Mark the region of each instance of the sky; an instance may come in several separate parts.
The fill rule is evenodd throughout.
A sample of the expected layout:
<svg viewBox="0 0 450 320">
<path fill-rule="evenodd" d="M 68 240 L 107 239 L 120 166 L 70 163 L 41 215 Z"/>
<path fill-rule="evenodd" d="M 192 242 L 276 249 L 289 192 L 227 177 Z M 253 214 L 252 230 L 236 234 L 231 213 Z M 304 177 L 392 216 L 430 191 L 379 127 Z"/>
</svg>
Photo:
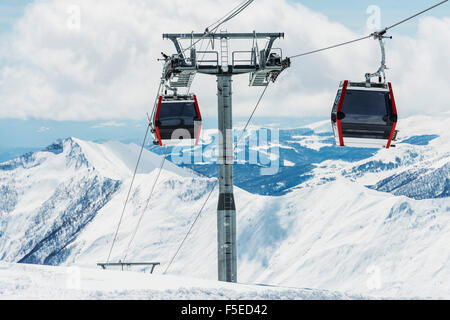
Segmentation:
<svg viewBox="0 0 450 320">
<path fill-rule="evenodd" d="M 367 16 L 366 11 L 368 7 L 375 4 L 381 8 L 382 12 L 382 17 L 381 21 L 382 25 L 388 25 L 397 20 L 403 15 L 408 12 L 414 13 L 420 8 L 426 8 L 435 2 L 428 0 L 399 0 L 395 1 L 389 0 L 345 0 L 341 1 L 325 0 L 291 0 L 292 3 L 298 2 L 316 11 L 323 13 L 331 19 L 340 23 L 353 30 L 358 30 L 365 24 Z M 0 33 L 10 30 L 13 24 L 23 15 L 26 6 L 34 1 L 32 0 L 1 0 L 0 5 Z M 416 31 L 417 27 L 416 23 L 410 23 L 400 27 L 395 32 L 413 35 Z M 448 5 L 443 7 L 439 7 L 427 14 L 437 17 L 442 17 L 449 16 L 449 10 Z M 76 1 L 71 2 L 76 3 Z"/>
<path fill-rule="evenodd" d="M 33 1 L 30 0 L 2 0 L 0 3 L 0 33 L 10 31 L 15 22 L 23 15 L 26 6 Z"/>
<path fill-rule="evenodd" d="M 394 1 L 390 0 L 344 0 L 340 1 L 326 0 L 298 0 L 293 2 L 299 2 L 308 7 L 324 14 L 332 21 L 336 21 L 355 31 L 359 30 L 365 25 L 367 17 L 366 12 L 367 8 L 372 5 L 376 5 L 380 7 L 381 11 L 381 26 L 391 25 L 396 22 L 426 8 L 431 6 L 435 3 L 441 2 L 438 0 L 398 0 Z M 417 20 L 399 27 L 395 31 L 395 33 L 413 35 L 417 33 Z M 437 17 L 449 17 L 450 8 L 448 4 L 434 9 L 425 15 Z"/>
<path fill-rule="evenodd" d="M 8 145 L 25 146 L 44 145 L 56 137 L 81 136 L 92 139 L 96 137 L 116 139 L 119 132 L 125 140 L 132 136 L 136 139 L 137 133 L 127 134 L 127 126 L 135 133 L 136 121 L 145 121 L 145 113 L 150 111 L 161 71 L 160 52 L 172 53 L 174 49 L 170 43 L 161 39 L 162 32 L 177 32 L 200 31 L 241 0 L 176 0 L 163 2 L 155 0 L 0 0 L 0 147 Z M 248 9 L 225 26 L 230 31 L 285 31 L 286 37 L 276 43 L 275 47 L 282 47 L 285 56 L 319 48 L 365 35 L 373 31 L 367 23 L 373 15 L 366 10 L 373 5 L 380 7 L 380 26 L 389 25 L 431 5 L 434 1 L 414 0 L 410 1 L 322 0 L 256 0 Z M 391 34 L 395 38 L 387 42 L 388 79 L 393 82 L 400 114 L 406 116 L 424 113 L 437 113 L 448 111 L 450 98 L 448 83 L 450 71 L 450 5 L 446 4 L 393 30 Z M 257 115 L 269 123 L 272 119 L 275 105 L 278 116 L 292 119 L 327 118 L 340 79 L 361 80 L 366 72 L 373 72 L 378 68 L 380 59 L 379 47 L 375 41 L 368 40 L 362 43 L 295 60 L 291 68 L 282 74 L 276 84 L 270 87 Z M 250 113 L 261 91 L 257 88 L 249 88 L 247 76 L 235 77 L 233 85 L 235 119 L 243 119 Z M 217 116 L 215 80 L 208 76 L 198 75 L 192 88 L 199 98 L 203 116 L 213 123 Z"/>
</svg>

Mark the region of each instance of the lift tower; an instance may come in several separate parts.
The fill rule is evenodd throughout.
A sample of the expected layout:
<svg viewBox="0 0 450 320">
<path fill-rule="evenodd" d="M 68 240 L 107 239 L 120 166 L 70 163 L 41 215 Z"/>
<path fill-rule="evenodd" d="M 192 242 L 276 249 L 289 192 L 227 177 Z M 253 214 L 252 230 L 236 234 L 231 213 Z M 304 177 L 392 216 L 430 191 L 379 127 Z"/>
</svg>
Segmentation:
<svg viewBox="0 0 450 320">
<path fill-rule="evenodd" d="M 169 87 L 174 88 L 190 87 L 196 73 L 216 76 L 217 80 L 219 144 L 218 172 L 219 176 L 219 198 L 217 212 L 218 260 L 218 281 L 237 282 L 237 252 L 236 229 L 236 212 L 233 191 L 233 175 L 234 153 L 232 125 L 232 75 L 250 74 L 249 86 L 267 86 L 270 81 L 274 82 L 282 71 L 290 66 L 290 59 L 283 60 L 281 49 L 273 48 L 274 40 L 285 37 L 283 33 L 229 33 L 222 31 L 218 33 L 163 34 L 163 39 L 169 39 L 174 43 L 177 53 L 167 58 L 164 70 L 165 80 L 169 83 Z M 234 51 L 231 55 L 231 65 L 229 61 L 228 41 L 240 39 L 252 41 L 251 51 Z M 189 40 L 193 43 L 203 40 L 210 41 L 212 47 L 212 51 L 197 51 L 192 45 L 189 51 L 189 58 L 181 45 L 182 40 Z M 258 39 L 267 39 L 265 49 L 259 50 Z M 214 44 L 216 40 L 220 42 L 219 50 L 214 50 Z"/>
</svg>

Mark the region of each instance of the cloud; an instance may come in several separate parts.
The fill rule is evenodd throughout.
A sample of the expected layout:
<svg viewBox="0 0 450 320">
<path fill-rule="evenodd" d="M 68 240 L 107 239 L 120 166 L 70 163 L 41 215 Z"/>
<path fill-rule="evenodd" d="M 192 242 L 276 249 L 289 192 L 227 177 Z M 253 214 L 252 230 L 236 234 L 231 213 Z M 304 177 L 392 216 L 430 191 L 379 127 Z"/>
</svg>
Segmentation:
<svg viewBox="0 0 450 320">
<path fill-rule="evenodd" d="M 41 127 L 36 131 L 39 133 L 43 133 L 51 130 L 51 128 L 42 126 L 43 127 Z"/>
<path fill-rule="evenodd" d="M 109 121 L 107 122 L 103 122 L 93 126 L 91 128 L 98 128 L 115 127 L 124 127 L 125 125 L 125 124 L 120 122 L 114 121 Z"/>
<path fill-rule="evenodd" d="M 175 0 L 167 1 L 145 0 L 77 0 L 75 8 L 73 0 L 41 0 L 31 4 L 8 37 L 7 45 L 0 49 L 0 61 L 6 61 L 0 69 L 0 118 L 32 118 L 62 120 L 142 119 L 152 108 L 161 73 L 160 52 L 173 53 L 174 49 L 170 41 L 162 39 L 161 33 L 199 31 L 216 19 L 210 13 L 226 12 L 240 1 Z M 278 117 L 328 116 L 340 79 L 363 80 L 364 73 L 376 71 L 381 57 L 376 41 L 367 40 L 356 44 L 294 60 L 291 68 L 281 75 L 277 83 L 270 86 L 257 115 Z M 429 17 L 418 20 L 417 38 L 396 35 L 387 45 L 388 78 L 393 82 L 400 114 L 430 113 L 448 110 L 450 98 L 448 87 L 450 70 L 450 19 Z M 284 55 L 291 55 L 362 36 L 302 5 L 285 1 L 261 0 L 255 2 L 239 16 L 226 25 L 229 32 L 254 31 L 286 32 L 286 38 L 277 42 L 274 46 L 283 48 Z M 234 113 L 237 117 L 249 115 L 260 93 L 261 88 L 248 88 L 248 76 L 237 76 L 233 80 Z M 217 117 L 216 81 L 212 76 L 198 75 L 192 88 L 197 93 L 204 117 Z M 232 49 L 250 50 L 250 44 Z"/>
</svg>

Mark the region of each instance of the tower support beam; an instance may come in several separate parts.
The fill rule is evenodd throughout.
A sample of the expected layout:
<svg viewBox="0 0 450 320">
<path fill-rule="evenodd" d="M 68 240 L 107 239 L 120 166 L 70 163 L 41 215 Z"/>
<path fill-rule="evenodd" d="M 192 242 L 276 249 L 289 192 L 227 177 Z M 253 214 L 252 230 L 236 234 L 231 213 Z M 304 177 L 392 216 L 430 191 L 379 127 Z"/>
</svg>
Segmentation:
<svg viewBox="0 0 450 320">
<path fill-rule="evenodd" d="M 232 122 L 232 75 L 217 75 L 218 99 L 218 123 L 219 145 L 219 156 L 218 160 L 219 168 L 219 199 L 217 213 L 218 258 L 218 275 L 219 281 L 232 282 L 237 282 L 237 259 L 236 236 L 236 212 L 233 191 L 233 175 L 234 153 Z"/>
</svg>

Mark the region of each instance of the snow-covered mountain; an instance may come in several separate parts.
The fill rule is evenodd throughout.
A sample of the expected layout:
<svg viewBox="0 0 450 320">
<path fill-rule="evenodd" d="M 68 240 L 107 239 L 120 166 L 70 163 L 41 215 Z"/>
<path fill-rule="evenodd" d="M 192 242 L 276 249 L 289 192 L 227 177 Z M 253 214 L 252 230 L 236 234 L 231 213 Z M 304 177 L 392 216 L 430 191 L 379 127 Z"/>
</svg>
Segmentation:
<svg viewBox="0 0 450 320">
<path fill-rule="evenodd" d="M 336 148 L 334 139 L 332 135 L 329 120 L 311 124 L 305 127 L 293 129 L 280 129 L 277 142 L 268 137 L 269 145 L 278 149 L 261 151 L 261 146 L 241 145 L 235 150 L 237 154 L 245 154 L 245 160 L 235 163 L 235 185 L 252 193 L 274 196 L 283 195 L 295 188 L 332 181 L 339 177 L 346 177 L 354 181 L 358 178 L 365 177 L 368 183 L 377 183 L 370 187 L 378 190 L 420 199 L 447 197 L 450 191 L 449 180 L 441 177 L 448 177 L 449 137 L 446 129 L 450 124 L 449 115 L 439 117 L 418 116 L 401 120 L 399 127 L 399 140 L 393 149 L 380 151 L 376 149 L 358 148 Z M 176 149 L 172 156 L 177 161 L 186 159 L 187 163 L 180 162 L 181 166 L 191 168 L 209 177 L 217 177 L 217 168 L 216 131 L 209 130 L 204 133 L 201 147 Z M 273 128 L 251 127 L 243 138 L 256 137 Z M 279 169 L 275 175 L 266 176 L 261 174 L 261 169 L 269 167 L 274 163 L 279 164 Z M 193 165 L 194 153 L 201 148 L 206 151 L 202 161 L 196 160 Z M 248 160 L 250 151 L 259 151 L 257 164 Z M 151 147 L 151 151 L 162 154 L 163 150 L 157 147 Z M 377 179 L 381 175 L 386 175 L 386 180 Z M 235 141 L 241 134 L 237 129 Z M 374 179 L 369 178 L 375 173 Z"/>
<path fill-rule="evenodd" d="M 270 158 L 281 163 L 278 175 L 262 176 L 258 172 L 265 165 L 240 163 L 236 167 L 237 186 L 235 193 L 238 218 L 239 282 L 323 289 L 382 297 L 450 297 L 450 257 L 448 247 L 450 239 L 449 159 L 450 117 L 414 117 L 400 121 L 401 140 L 391 150 L 349 149 L 335 148 L 328 129 L 328 121 L 303 128 L 280 131 L 278 158 Z M 97 263 L 106 260 L 128 190 L 139 150 L 138 146 L 113 142 L 98 144 L 73 138 L 60 141 L 40 152 L 31 153 L 0 165 L 0 261 L 79 266 L 93 268 Z M 206 163 L 194 166 L 185 164 L 180 167 L 167 161 L 140 227 L 127 255 L 129 260 L 162 262 L 155 275 L 163 272 L 214 184 L 214 165 Z M 209 279 L 216 279 L 216 200 L 218 196 L 216 189 L 188 240 L 167 274 Z M 161 156 L 145 150 L 135 183 L 112 256 L 113 262 L 123 258 L 134 230 L 149 198 L 149 193 L 161 162 Z M 211 135 L 204 137 L 204 148 L 215 142 Z M 201 176 L 189 168 L 210 176 Z"/>
</svg>

